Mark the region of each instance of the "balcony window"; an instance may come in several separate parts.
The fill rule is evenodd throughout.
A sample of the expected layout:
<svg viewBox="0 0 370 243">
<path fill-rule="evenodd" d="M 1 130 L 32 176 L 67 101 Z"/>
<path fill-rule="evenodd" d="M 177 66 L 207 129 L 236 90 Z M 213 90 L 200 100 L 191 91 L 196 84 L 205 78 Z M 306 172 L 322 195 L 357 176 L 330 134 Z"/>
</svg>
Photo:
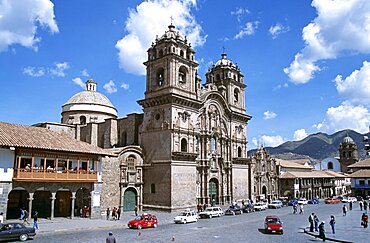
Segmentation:
<svg viewBox="0 0 370 243">
<path fill-rule="evenodd" d="M 128 171 L 136 171 L 136 158 L 133 156 L 129 156 L 127 159 L 127 165 Z"/>
<path fill-rule="evenodd" d="M 359 180 L 359 185 L 364 186 L 365 184 L 365 180 Z"/>
</svg>

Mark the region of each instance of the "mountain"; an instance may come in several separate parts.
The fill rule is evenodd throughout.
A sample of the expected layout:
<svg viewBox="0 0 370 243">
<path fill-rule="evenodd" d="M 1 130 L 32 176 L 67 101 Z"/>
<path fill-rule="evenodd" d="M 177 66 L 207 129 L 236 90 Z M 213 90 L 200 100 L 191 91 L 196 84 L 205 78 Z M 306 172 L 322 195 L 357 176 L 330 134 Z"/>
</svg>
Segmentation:
<svg viewBox="0 0 370 243">
<path fill-rule="evenodd" d="M 352 130 L 342 130 L 330 135 L 320 132 L 315 134 L 311 134 L 302 140 L 298 141 L 289 141 L 282 144 L 276 147 L 266 147 L 266 148 L 270 155 L 274 155 L 274 157 L 287 157 L 283 155 L 290 154 L 292 158 L 297 158 L 301 156 L 305 157 L 308 156 L 315 160 L 321 160 L 328 157 L 339 157 L 339 146 L 342 141 L 344 137 L 349 136 L 354 140 L 358 147 L 360 158 L 363 159 L 365 158 L 365 153 L 363 140 L 363 136 L 365 135 L 369 136 L 370 133 L 365 134 L 361 134 L 356 132 Z M 255 153 L 256 149 L 247 151 L 249 155 Z"/>
</svg>

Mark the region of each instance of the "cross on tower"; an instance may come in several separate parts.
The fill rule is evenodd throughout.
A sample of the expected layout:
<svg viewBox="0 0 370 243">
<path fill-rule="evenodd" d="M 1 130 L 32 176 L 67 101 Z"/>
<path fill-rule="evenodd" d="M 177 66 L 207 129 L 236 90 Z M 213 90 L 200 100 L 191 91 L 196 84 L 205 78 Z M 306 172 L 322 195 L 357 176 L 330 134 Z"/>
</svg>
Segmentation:
<svg viewBox="0 0 370 243">
<path fill-rule="evenodd" d="M 226 47 L 222 46 L 223 53 L 225 53 L 225 48 Z"/>
<path fill-rule="evenodd" d="M 174 17 L 170 16 L 171 22 L 171 26 L 173 23 L 173 18 Z"/>
</svg>

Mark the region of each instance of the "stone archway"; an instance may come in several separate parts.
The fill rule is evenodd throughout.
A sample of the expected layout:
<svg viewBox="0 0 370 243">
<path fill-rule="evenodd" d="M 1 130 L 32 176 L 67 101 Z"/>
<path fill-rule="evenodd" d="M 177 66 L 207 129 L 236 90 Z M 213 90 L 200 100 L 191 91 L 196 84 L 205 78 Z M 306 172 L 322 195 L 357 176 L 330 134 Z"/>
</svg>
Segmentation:
<svg viewBox="0 0 370 243">
<path fill-rule="evenodd" d="M 134 211 L 135 207 L 136 205 L 137 207 L 137 190 L 131 187 L 125 190 L 123 197 L 123 211 Z"/>
<path fill-rule="evenodd" d="M 267 188 L 264 184 L 264 186 L 262 186 L 262 194 L 263 194 L 265 199 L 269 199 L 267 197 Z"/>
<path fill-rule="evenodd" d="M 90 215 L 91 196 L 91 191 L 88 189 L 84 187 L 79 188 L 76 193 L 75 210 L 75 216 L 79 216 L 82 217 L 82 210 L 85 206 L 89 209 L 87 213 Z"/>
<path fill-rule="evenodd" d="M 71 215 L 71 201 L 72 193 L 69 191 L 57 191 L 56 196 L 55 205 L 54 216 L 57 217 L 70 217 Z"/>
<path fill-rule="evenodd" d="M 51 199 L 52 195 L 50 191 L 44 190 L 38 190 L 40 191 L 35 191 L 33 198 L 34 198 L 32 204 L 32 214 L 30 215 L 33 215 L 35 211 L 37 211 L 40 218 L 47 218 L 51 217 Z"/>
<path fill-rule="evenodd" d="M 28 200 L 29 194 L 26 190 L 22 189 L 14 189 L 9 193 L 8 198 L 7 207 L 6 218 L 9 219 L 16 219 L 20 217 L 20 208 L 25 208 L 28 212 L 29 208 Z"/>
<path fill-rule="evenodd" d="M 216 178 L 212 178 L 209 182 L 209 196 L 211 205 L 219 204 L 219 183 L 217 179 Z"/>
</svg>

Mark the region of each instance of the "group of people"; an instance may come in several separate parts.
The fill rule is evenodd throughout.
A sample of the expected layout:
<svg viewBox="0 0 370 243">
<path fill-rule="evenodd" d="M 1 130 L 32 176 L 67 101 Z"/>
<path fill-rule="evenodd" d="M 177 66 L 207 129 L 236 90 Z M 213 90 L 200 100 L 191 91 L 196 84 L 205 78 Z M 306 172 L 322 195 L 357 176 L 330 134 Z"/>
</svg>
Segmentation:
<svg viewBox="0 0 370 243">
<path fill-rule="evenodd" d="M 315 213 L 313 213 L 309 216 L 308 220 L 310 224 L 310 232 L 314 232 L 315 231 L 319 233 L 318 236 L 324 241 L 326 240 L 325 229 L 325 221 L 320 221 L 318 217 Z M 335 234 L 335 225 L 336 223 L 334 215 L 331 215 L 329 223 L 330 226 L 333 234 Z"/>
<path fill-rule="evenodd" d="M 110 214 L 112 215 L 112 219 L 115 220 L 120 220 L 121 212 L 121 208 L 119 207 L 114 207 L 111 212 L 110 208 L 107 208 L 106 213 L 106 219 L 109 220 L 110 218 Z"/>
<path fill-rule="evenodd" d="M 30 225 L 30 223 L 28 221 L 29 216 L 30 216 L 28 211 L 24 208 L 20 208 L 20 216 L 19 220 L 22 220 L 23 222 L 23 224 L 27 224 Z M 38 213 L 36 210 L 33 215 L 33 228 L 37 229 L 37 230 L 39 229 L 38 224 Z"/>
<path fill-rule="evenodd" d="M 80 213 L 80 217 L 85 218 L 87 218 L 89 216 L 90 212 L 90 208 L 86 206 L 85 205 L 82 209 L 81 207 Z"/>
<path fill-rule="evenodd" d="M 304 211 L 303 204 L 294 204 L 293 207 L 293 214 L 297 214 L 298 212 L 298 207 L 299 209 L 299 214 L 304 214 Z"/>
<path fill-rule="evenodd" d="M 369 206 L 367 201 L 366 200 L 364 201 L 359 201 L 360 210 L 362 211 L 363 209 L 367 214 L 368 206 Z"/>
</svg>

